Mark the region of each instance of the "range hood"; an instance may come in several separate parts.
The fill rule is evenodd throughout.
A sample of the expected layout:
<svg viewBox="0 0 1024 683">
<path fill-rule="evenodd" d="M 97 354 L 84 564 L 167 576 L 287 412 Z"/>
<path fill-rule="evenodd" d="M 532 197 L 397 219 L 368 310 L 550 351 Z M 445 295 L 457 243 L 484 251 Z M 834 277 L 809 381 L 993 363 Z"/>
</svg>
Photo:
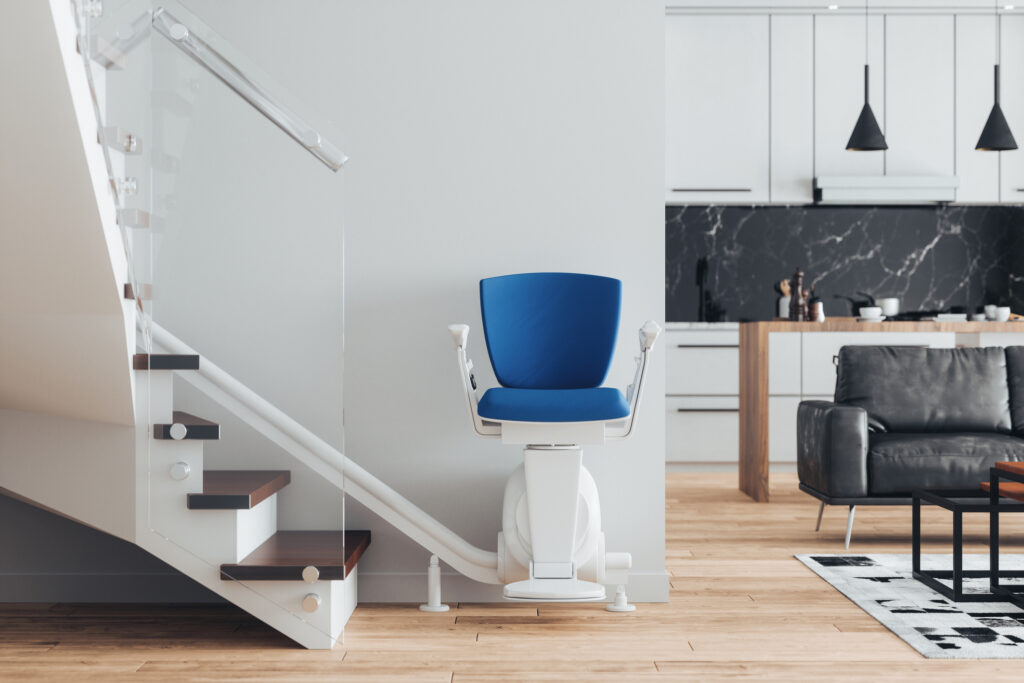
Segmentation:
<svg viewBox="0 0 1024 683">
<path fill-rule="evenodd" d="M 884 176 L 824 176 L 816 177 L 814 183 L 814 198 L 816 204 L 924 204 L 956 201 L 956 192 L 959 182 L 957 176 L 910 176 L 886 175 Z"/>
</svg>

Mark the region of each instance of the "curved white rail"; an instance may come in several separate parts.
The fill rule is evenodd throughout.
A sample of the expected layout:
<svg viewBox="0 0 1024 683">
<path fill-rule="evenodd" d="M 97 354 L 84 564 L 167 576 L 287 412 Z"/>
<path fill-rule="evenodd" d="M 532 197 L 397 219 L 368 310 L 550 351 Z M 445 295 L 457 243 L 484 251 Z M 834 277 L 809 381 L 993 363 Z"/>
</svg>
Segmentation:
<svg viewBox="0 0 1024 683">
<path fill-rule="evenodd" d="M 391 524 L 462 574 L 479 582 L 499 584 L 497 553 L 483 550 L 472 545 L 277 408 L 203 356 L 198 371 L 184 373 L 180 376 L 319 474 Z M 156 323 L 151 323 L 153 343 L 168 353 L 200 355 L 196 351 Z"/>
</svg>

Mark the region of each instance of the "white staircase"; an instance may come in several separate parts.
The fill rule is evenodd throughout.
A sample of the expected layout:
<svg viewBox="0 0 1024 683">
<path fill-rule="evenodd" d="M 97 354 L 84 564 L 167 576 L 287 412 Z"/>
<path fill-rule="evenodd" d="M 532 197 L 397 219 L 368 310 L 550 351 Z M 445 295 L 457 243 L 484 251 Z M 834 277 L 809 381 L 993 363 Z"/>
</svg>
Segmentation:
<svg viewBox="0 0 1024 683">
<path fill-rule="evenodd" d="M 0 485 L 16 496 L 134 543 L 307 648 L 332 648 L 357 603 L 357 562 L 369 544 L 369 532 L 342 531 L 340 509 L 324 512 L 323 531 L 280 531 L 277 524 L 278 492 L 290 482 L 289 468 L 270 471 L 206 471 L 204 444 L 221 436 L 218 424 L 174 411 L 174 377 L 187 382 L 312 471 L 358 501 L 424 547 L 454 569 L 480 582 L 499 584 L 508 579 L 496 553 L 473 546 L 151 320 L 146 313 L 151 286 L 133 276 L 132 253 L 144 235 L 160 227 L 157 218 L 126 203 L 136 190 L 125 171 L 130 157 L 145 149 L 148 141 L 123 128 L 103 124 L 103 70 L 89 78 L 81 50 L 105 68 L 122 67 L 146 22 L 132 22 L 121 40 L 80 44 L 73 9 L 101 9 L 97 0 L 0 2 L 0 22 L 13 29 L 0 45 L 0 59 L 5 65 L 32 64 L 32 68 L 4 68 L 0 89 L 9 105 L 0 117 L 0 330 Z M 319 140 L 287 131 L 329 167 L 341 164 L 340 152 Z"/>
</svg>

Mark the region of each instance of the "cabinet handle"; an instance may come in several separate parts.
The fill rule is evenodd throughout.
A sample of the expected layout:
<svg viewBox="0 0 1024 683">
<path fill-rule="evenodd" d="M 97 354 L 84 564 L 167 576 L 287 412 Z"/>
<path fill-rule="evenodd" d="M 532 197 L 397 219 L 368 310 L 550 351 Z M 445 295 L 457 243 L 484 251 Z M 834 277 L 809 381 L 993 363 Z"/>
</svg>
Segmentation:
<svg viewBox="0 0 1024 683">
<path fill-rule="evenodd" d="M 739 412 L 739 408 L 678 408 L 676 412 L 685 413 L 699 413 L 722 412 Z"/>
<path fill-rule="evenodd" d="M 752 192 L 752 188 L 672 188 L 671 191 L 676 193 L 701 192 L 732 192 L 741 193 Z"/>
<path fill-rule="evenodd" d="M 704 349 L 718 349 L 739 348 L 738 344 L 707 345 L 678 344 L 676 348 Z"/>
</svg>

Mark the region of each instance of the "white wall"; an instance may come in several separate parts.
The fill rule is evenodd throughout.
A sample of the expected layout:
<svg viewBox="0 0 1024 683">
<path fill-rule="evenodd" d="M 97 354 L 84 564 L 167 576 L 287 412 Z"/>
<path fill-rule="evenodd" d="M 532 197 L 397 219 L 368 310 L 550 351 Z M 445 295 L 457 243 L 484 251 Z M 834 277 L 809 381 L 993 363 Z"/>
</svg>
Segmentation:
<svg viewBox="0 0 1024 683">
<path fill-rule="evenodd" d="M 479 368 L 488 368 L 478 312 L 477 281 L 482 277 L 522 271 L 559 270 L 601 273 L 625 280 L 625 296 L 619 352 L 609 383 L 624 388 L 631 376 L 637 326 L 664 316 L 663 150 L 663 5 L 655 1 L 571 0 L 559 3 L 450 0 L 436 2 L 191 0 L 184 3 L 231 43 L 337 125 L 352 161 L 344 171 L 344 199 L 308 189 L 333 187 L 316 161 L 286 156 L 304 154 L 226 96 L 201 88 L 202 106 L 222 106 L 230 124 L 221 143 L 244 168 L 211 163 L 183 197 L 204 191 L 206 223 L 197 211 L 188 229 L 208 253 L 170 248 L 160 261 L 171 282 L 196 281 L 181 290 L 157 315 L 171 330 L 325 438 L 339 444 L 340 383 L 340 230 L 337 209 L 344 206 L 346 264 L 345 449 L 349 456 L 480 547 L 495 548 L 504 478 L 522 461 L 518 450 L 472 436 L 446 324 L 465 321 L 474 328 L 469 346 Z M 634 553 L 634 598 L 667 600 L 664 566 L 664 479 L 663 356 L 658 352 L 638 433 L 625 443 L 590 449 L 585 461 L 599 483 L 608 548 Z M 350 501 L 347 527 L 372 529 L 373 544 L 360 567 L 361 599 L 415 600 L 423 596 L 421 578 L 428 554 Z M 288 465 L 297 475 L 281 501 L 282 527 L 331 526 L 339 508 L 331 490 L 270 450 L 267 444 L 229 429 L 209 457 L 222 465 Z M 446 599 L 494 598 L 495 591 L 452 580 Z M 285 182 L 272 169 L 278 157 L 289 172 Z M 265 222 L 259 215 L 275 205 L 278 212 Z M 480 371 L 484 384 L 494 383 L 488 369 Z M 196 118 L 192 135 L 208 128 Z"/>
</svg>

